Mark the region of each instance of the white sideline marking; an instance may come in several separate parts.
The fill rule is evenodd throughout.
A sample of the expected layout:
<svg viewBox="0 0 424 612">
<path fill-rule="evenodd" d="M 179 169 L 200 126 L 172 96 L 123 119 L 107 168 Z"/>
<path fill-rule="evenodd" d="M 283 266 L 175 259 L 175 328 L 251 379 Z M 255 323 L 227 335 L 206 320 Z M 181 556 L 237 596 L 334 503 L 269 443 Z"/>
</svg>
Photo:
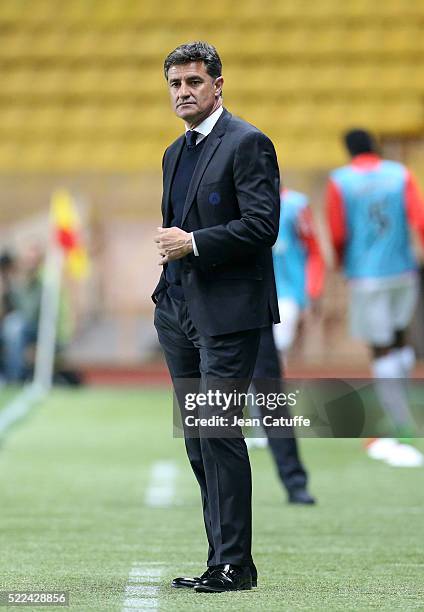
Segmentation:
<svg viewBox="0 0 424 612">
<path fill-rule="evenodd" d="M 153 586 L 148 583 L 155 582 L 159 582 L 161 576 L 163 571 L 162 568 L 145 565 L 137 564 L 130 571 L 127 585 L 125 589 L 125 598 L 123 605 L 122 612 L 134 612 L 134 610 L 141 612 L 145 610 L 157 609 L 159 606 L 158 594 L 159 596 L 159 586 Z M 133 584 L 142 582 L 145 584 Z"/>
<path fill-rule="evenodd" d="M 163 571 L 157 568 L 142 569 L 136 567 L 130 571 L 129 578 L 130 582 L 137 583 L 144 583 L 147 579 L 151 582 L 159 582 L 162 572 Z"/>
<path fill-rule="evenodd" d="M 131 578 L 133 576 L 159 576 L 162 574 L 162 570 L 158 568 L 152 568 L 146 569 L 138 567 L 136 563 L 135 566 L 131 571 L 130 574 Z"/>
<path fill-rule="evenodd" d="M 176 478 L 179 470 L 173 461 L 159 461 L 153 464 L 151 472 L 149 485 L 146 492 L 145 501 L 145 505 L 152 507 L 168 507 L 172 505 L 174 500 L 176 487 Z"/>
<path fill-rule="evenodd" d="M 159 587 L 153 586 L 147 586 L 127 586 L 125 591 L 126 595 L 131 596 L 155 596 L 159 590 Z"/>
<path fill-rule="evenodd" d="M 25 416 L 29 412 L 32 407 L 43 395 L 38 387 L 31 384 L 24 388 L 16 397 L 12 399 L 0 413 L 0 435 L 4 433 L 16 422 Z"/>
<path fill-rule="evenodd" d="M 160 587 L 155 585 L 160 582 L 163 571 L 163 564 L 154 562 L 147 564 L 138 562 L 133 564 L 129 574 L 128 581 L 125 591 L 125 597 L 121 612 L 129 612 L 150 610 L 159 608 L 159 597 Z M 172 505 L 175 497 L 178 469 L 175 462 L 162 460 L 154 463 L 152 466 L 149 481 L 144 500 L 146 505 L 152 507 L 168 507 Z"/>
<path fill-rule="evenodd" d="M 125 607 L 123 607 L 122 612 L 133 612 L 135 609 L 139 612 L 143 612 L 144 610 L 151 609 L 156 609 L 158 604 L 156 599 L 134 599 L 132 600 L 127 600 L 124 604 Z"/>
</svg>

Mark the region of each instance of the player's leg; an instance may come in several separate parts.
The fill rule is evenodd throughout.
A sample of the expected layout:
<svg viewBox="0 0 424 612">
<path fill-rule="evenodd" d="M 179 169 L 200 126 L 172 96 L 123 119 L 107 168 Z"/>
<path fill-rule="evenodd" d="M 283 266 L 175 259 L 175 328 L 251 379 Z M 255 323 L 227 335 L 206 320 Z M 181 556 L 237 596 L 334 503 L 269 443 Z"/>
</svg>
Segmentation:
<svg viewBox="0 0 424 612">
<path fill-rule="evenodd" d="M 413 366 L 414 360 L 414 355 L 412 347 L 407 347 L 405 342 L 406 334 L 406 329 L 410 322 L 415 308 L 417 297 L 417 287 L 415 277 L 401 281 L 398 286 L 380 291 L 380 301 L 376 299 L 376 306 L 375 315 L 379 317 L 380 324 L 384 324 L 384 345 L 375 335 L 372 347 L 374 358 L 373 369 L 376 377 L 386 379 L 379 385 L 381 395 L 395 425 L 400 433 L 411 430 L 413 426 L 405 384 L 405 380 Z M 380 309 L 382 308 L 381 299 L 384 299 L 383 316 Z M 371 322 L 374 327 L 377 323 L 374 318 Z M 382 334 L 383 329 L 378 333 Z"/>
<path fill-rule="evenodd" d="M 405 443 L 407 438 L 413 433 L 415 427 L 407 406 L 408 413 L 405 416 L 405 421 L 398 426 L 399 436 L 403 439 L 403 443 L 392 439 L 378 439 L 369 446 L 371 453 L 378 458 L 385 459 L 388 464 L 395 467 L 421 467 L 424 463 L 424 456 L 420 451 L 409 444 Z M 412 347 L 406 346 L 406 334 L 405 330 L 398 330 L 396 334 L 396 340 L 387 355 L 394 361 L 397 360 L 398 364 L 398 370 L 401 374 L 402 378 L 397 378 L 394 380 L 384 380 L 381 384 L 385 386 L 385 390 L 388 396 L 392 396 L 396 399 L 400 386 L 402 386 L 402 396 L 407 405 L 407 378 L 414 365 L 415 357 Z"/>
<path fill-rule="evenodd" d="M 1 339 L 3 347 L 3 356 L 5 376 L 7 382 L 14 383 L 21 382 L 24 378 L 26 366 L 25 357 L 25 323 L 21 315 L 15 311 L 5 315 L 3 319 L 0 331 Z"/>
<path fill-rule="evenodd" d="M 407 335 L 405 329 L 397 329 L 395 336 L 395 342 L 393 346 L 393 350 L 397 352 L 398 358 L 401 364 L 405 378 L 410 378 L 416 363 L 416 359 L 415 352 L 413 347 L 407 343 Z"/>
<path fill-rule="evenodd" d="M 314 499 L 309 494 L 306 489 L 307 481 L 307 475 L 300 459 L 297 442 L 293 430 L 289 431 L 285 428 L 265 427 L 265 431 L 277 470 L 281 481 L 289 493 L 289 501 L 296 503 L 314 503 Z M 266 394 L 270 393 L 279 394 L 283 393 L 283 386 L 282 373 L 274 339 L 272 327 L 261 329 L 261 335 L 253 379 L 254 392 Z M 272 413 L 277 417 L 290 418 L 287 407 L 278 407 L 278 414 Z M 261 404 L 260 410 L 262 417 L 269 413 Z"/>
<path fill-rule="evenodd" d="M 372 360 L 371 368 L 375 382 L 376 392 L 381 405 L 396 427 L 404 426 L 410 422 L 410 418 L 407 399 L 402 382 L 403 371 L 399 361 L 392 348 L 395 340 L 395 332 L 392 308 L 392 290 L 384 287 L 351 286 L 351 295 L 350 311 L 351 321 L 351 332 L 353 336 L 362 339 L 370 347 Z"/>
<path fill-rule="evenodd" d="M 284 360 L 288 351 L 293 344 L 297 331 L 300 314 L 300 309 L 297 303 L 293 299 L 287 298 L 283 298 L 278 300 L 279 307 L 279 311 L 281 323 L 274 325 L 273 329 L 275 344 L 278 352 L 282 355 Z"/>
<path fill-rule="evenodd" d="M 372 370 L 375 381 L 375 390 L 380 403 L 389 418 L 399 432 L 406 431 L 412 427 L 412 422 L 404 379 L 405 374 L 404 365 L 396 345 L 397 333 L 399 325 L 406 326 L 413 312 L 413 291 L 404 292 L 396 288 L 368 288 L 360 287 L 353 290 L 351 296 L 351 316 L 352 332 L 354 336 L 362 338 L 370 346 L 372 357 Z M 422 464 L 422 458 L 420 454 L 399 444 L 397 440 L 389 438 L 383 439 L 372 439 L 367 446 L 368 453 L 371 457 L 386 460 L 390 465 L 414 467 Z M 405 299 L 401 299 L 402 293 Z"/>
<path fill-rule="evenodd" d="M 388 378 L 392 378 L 398 374 L 397 363 L 389 355 L 391 345 L 393 341 L 393 331 L 390 313 L 390 297 L 387 291 L 354 284 L 350 286 L 350 301 L 349 305 L 350 325 L 350 330 L 353 337 L 361 340 L 369 346 L 371 355 L 371 369 L 373 374 L 375 389 L 380 405 L 391 420 L 391 413 L 397 414 L 399 407 L 399 401 L 390 394 L 384 380 Z M 391 438 L 382 439 L 373 438 L 366 441 L 367 454 L 372 458 L 385 460 L 391 457 L 396 446 L 396 440 Z"/>
<path fill-rule="evenodd" d="M 372 346 L 372 351 L 374 356 L 373 365 L 373 372 L 375 380 L 375 387 L 377 395 L 382 406 L 396 428 L 399 436 L 403 437 L 414 428 L 410 413 L 405 378 L 405 366 L 395 342 L 391 347 Z M 405 444 L 400 444 L 398 440 L 391 438 L 377 438 L 369 441 L 367 445 L 367 452 L 370 457 L 384 460 L 390 465 L 397 467 L 418 467 L 424 464 L 424 458 L 418 450 Z M 397 334 L 398 341 L 402 334 Z"/>
<path fill-rule="evenodd" d="M 405 396 L 407 393 L 408 381 L 415 364 L 415 353 L 413 347 L 407 344 L 407 335 L 406 330 L 412 318 L 416 306 L 418 294 L 418 278 L 412 276 L 392 291 L 392 313 L 395 329 L 396 327 L 395 339 L 392 349 L 392 353 L 398 360 L 400 369 L 402 370 L 402 380 L 405 391 Z M 389 462 L 391 465 L 411 467 L 420 466 L 424 464 L 424 456 L 420 451 L 409 444 L 402 443 L 398 445 L 395 453 Z M 415 429 L 415 425 L 411 417 L 410 425 L 401 432 L 401 437 L 407 438 L 412 435 Z"/>
<path fill-rule="evenodd" d="M 373 375 L 376 381 L 376 391 L 380 402 L 399 433 L 405 432 L 410 429 L 412 423 L 404 381 L 404 369 L 398 355 L 398 352 L 391 347 L 384 348 L 374 345 L 371 348 L 373 356 L 372 367 Z"/>
<path fill-rule="evenodd" d="M 418 278 L 414 275 L 409 278 L 392 292 L 392 314 L 395 331 L 395 337 L 392 350 L 396 353 L 402 367 L 404 377 L 409 378 L 415 365 L 415 353 L 413 347 L 407 344 L 406 330 L 410 323 L 415 310 L 418 298 Z"/>
</svg>

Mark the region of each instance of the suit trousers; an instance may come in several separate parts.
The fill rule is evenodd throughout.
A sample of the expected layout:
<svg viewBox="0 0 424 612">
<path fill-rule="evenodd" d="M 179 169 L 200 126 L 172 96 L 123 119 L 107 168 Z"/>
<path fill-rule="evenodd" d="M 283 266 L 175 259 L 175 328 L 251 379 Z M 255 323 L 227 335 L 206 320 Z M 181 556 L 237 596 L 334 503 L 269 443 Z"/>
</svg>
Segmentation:
<svg viewBox="0 0 424 612">
<path fill-rule="evenodd" d="M 235 565 L 250 566 L 254 577 L 256 572 L 251 553 L 252 527 L 251 502 L 251 472 L 249 459 L 244 439 L 240 429 L 236 437 L 206 436 L 200 431 L 198 435 L 185 435 L 185 445 L 192 469 L 200 486 L 205 527 L 209 546 L 207 565 L 212 566 L 230 563 Z M 217 336 L 200 335 L 192 321 L 185 300 L 174 300 L 165 292 L 157 303 L 155 313 L 155 325 L 181 408 L 182 398 L 178 397 L 178 382 L 184 379 L 199 379 L 199 389 L 207 391 L 209 380 L 239 380 L 237 392 L 247 392 L 253 374 L 259 343 L 260 330 L 256 329 Z"/>
</svg>

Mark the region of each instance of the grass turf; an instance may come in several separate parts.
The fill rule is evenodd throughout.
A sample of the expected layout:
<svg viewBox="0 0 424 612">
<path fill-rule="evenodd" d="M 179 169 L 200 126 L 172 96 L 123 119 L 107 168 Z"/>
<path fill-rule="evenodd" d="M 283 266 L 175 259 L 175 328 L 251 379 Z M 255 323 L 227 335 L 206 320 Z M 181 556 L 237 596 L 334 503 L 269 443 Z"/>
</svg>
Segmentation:
<svg viewBox="0 0 424 612">
<path fill-rule="evenodd" d="M 170 588 L 170 580 L 176 575 L 193 575 L 203 571 L 206 548 L 198 491 L 186 459 L 182 441 L 172 439 L 171 395 L 164 391 L 91 389 L 79 391 L 54 390 L 48 400 L 8 433 L 0 446 L 0 513 L 1 589 L 70 590 L 71 610 L 121 610 L 132 563 L 162 568 L 157 604 L 161 610 L 389 610 L 423 609 L 424 539 L 422 469 L 396 469 L 367 458 L 358 440 L 302 440 L 302 454 L 311 474 L 311 489 L 320 502 L 316 507 L 288 507 L 266 450 L 252 452 L 254 484 L 254 556 L 259 572 L 259 589 L 243 593 L 208 595 Z M 153 462 L 164 459 L 176 461 L 178 470 L 175 504 L 168 508 L 149 508 L 143 503 Z M 424 451 L 423 441 L 416 443 Z"/>
</svg>

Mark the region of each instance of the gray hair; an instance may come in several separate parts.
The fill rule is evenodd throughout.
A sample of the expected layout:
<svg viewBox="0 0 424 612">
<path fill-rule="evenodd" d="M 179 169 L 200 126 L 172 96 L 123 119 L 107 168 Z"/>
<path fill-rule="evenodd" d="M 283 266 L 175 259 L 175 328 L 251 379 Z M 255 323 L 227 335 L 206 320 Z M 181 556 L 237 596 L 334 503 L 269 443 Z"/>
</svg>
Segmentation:
<svg viewBox="0 0 424 612">
<path fill-rule="evenodd" d="M 205 65 L 206 70 L 209 75 L 215 79 L 221 76 L 222 70 L 222 63 L 215 47 L 203 41 L 197 41 L 181 45 L 168 54 L 164 62 L 164 73 L 166 80 L 168 77 L 168 73 L 170 66 L 179 65 L 202 61 Z"/>
</svg>

